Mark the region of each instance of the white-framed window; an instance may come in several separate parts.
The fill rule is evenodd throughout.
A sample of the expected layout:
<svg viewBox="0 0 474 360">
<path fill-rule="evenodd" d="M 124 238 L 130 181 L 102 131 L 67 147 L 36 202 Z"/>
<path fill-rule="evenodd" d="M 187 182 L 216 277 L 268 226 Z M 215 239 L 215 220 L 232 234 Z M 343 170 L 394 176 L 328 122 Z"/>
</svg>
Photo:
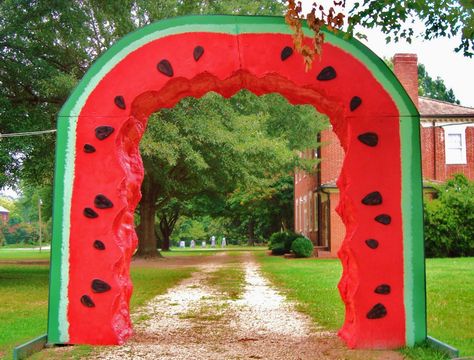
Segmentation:
<svg viewBox="0 0 474 360">
<path fill-rule="evenodd" d="M 445 156 L 446 164 L 467 164 L 466 153 L 466 140 L 465 136 L 466 130 L 466 125 L 453 125 L 451 126 L 444 126 L 445 144 Z"/>
</svg>

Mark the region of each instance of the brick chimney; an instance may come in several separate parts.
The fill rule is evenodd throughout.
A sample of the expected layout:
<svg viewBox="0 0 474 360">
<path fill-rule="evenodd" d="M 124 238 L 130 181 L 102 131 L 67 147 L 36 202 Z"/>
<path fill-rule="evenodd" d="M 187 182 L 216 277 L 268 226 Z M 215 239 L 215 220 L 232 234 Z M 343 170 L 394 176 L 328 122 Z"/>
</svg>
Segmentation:
<svg viewBox="0 0 474 360">
<path fill-rule="evenodd" d="M 394 68 L 394 72 L 397 77 L 418 109 L 418 63 L 416 54 L 395 54 L 393 60 Z"/>
</svg>

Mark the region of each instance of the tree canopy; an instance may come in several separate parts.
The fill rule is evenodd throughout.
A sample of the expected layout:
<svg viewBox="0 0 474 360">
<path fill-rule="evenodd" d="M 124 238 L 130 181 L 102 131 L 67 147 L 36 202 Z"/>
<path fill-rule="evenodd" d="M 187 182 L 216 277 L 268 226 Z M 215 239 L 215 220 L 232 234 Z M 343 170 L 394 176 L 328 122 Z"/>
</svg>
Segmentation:
<svg viewBox="0 0 474 360">
<path fill-rule="evenodd" d="M 359 25 L 366 28 L 376 28 L 386 35 L 387 42 L 404 39 L 410 43 L 415 36 L 419 35 L 428 40 L 440 37 L 450 37 L 459 39 L 455 51 L 460 52 L 469 57 L 474 56 L 474 2 L 470 0 L 431 0 L 425 1 L 415 0 L 393 1 L 364 0 L 355 2 L 353 6 L 349 11 L 349 32 L 354 31 L 355 26 Z M 424 24 L 424 29 L 418 34 L 414 26 L 417 19 Z"/>
<path fill-rule="evenodd" d="M 424 64 L 418 64 L 418 95 L 426 97 L 433 99 L 440 100 L 456 104 L 460 104 L 460 101 L 456 97 L 452 88 L 447 88 L 442 78 L 438 76 L 436 79 L 433 79 L 427 71 Z M 394 69 L 393 60 L 384 58 L 384 60 L 388 67 L 393 71 Z"/>
<path fill-rule="evenodd" d="M 418 68 L 419 95 L 434 99 L 450 102 L 451 103 L 460 104 L 460 101 L 456 97 L 452 88 L 447 88 L 442 78 L 438 77 L 434 79 L 430 76 L 426 70 L 425 66 L 419 63 Z"/>
<path fill-rule="evenodd" d="M 267 198 L 275 192 L 275 184 L 282 177 L 291 174 L 295 166 L 311 170 L 312 162 L 298 157 L 298 151 L 317 147 L 316 134 L 328 124 L 311 106 L 293 106 L 280 96 L 275 94 L 259 97 L 247 91 L 242 91 L 228 100 L 212 92 L 200 99 L 185 98 L 172 109 L 164 109 L 151 116 L 140 146 L 145 169 L 145 177 L 142 187 L 139 234 L 141 242 L 139 250 L 146 256 L 156 250 L 155 232 L 167 245 L 177 217 L 182 214 L 223 216 L 226 212 L 229 217 L 236 219 L 239 212 L 241 221 L 244 217 L 257 216 L 251 210 L 251 204 L 262 203 L 257 200 Z M 158 214 L 159 232 L 154 228 L 155 214 Z M 234 198 L 234 205 L 230 206 Z M 245 200 L 238 197 L 244 196 Z"/>
<path fill-rule="evenodd" d="M 192 0 L 142 0 L 138 1 L 120 0 L 115 1 L 87 0 L 56 1 L 51 0 L 5 0 L 0 3 L 0 134 L 40 130 L 56 128 L 56 115 L 72 90 L 96 58 L 122 37 L 135 29 L 164 18 L 189 14 L 281 14 L 284 6 L 279 1 L 269 0 L 250 2 L 243 0 Z M 31 183 L 52 183 L 55 140 L 52 134 L 42 136 L 1 139 L 0 144 L 0 186 L 17 186 L 20 178 Z"/>
</svg>

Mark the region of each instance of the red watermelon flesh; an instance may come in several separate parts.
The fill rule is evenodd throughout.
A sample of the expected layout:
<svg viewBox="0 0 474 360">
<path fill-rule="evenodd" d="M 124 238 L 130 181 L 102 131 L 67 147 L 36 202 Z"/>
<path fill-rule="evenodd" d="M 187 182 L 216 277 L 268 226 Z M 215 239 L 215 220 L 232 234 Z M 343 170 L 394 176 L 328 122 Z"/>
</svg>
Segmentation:
<svg viewBox="0 0 474 360">
<path fill-rule="evenodd" d="M 170 108 L 185 96 L 199 97 L 212 90 L 228 98 L 243 88 L 258 94 L 278 92 L 294 104 L 312 104 L 321 112 L 328 115 L 347 155 L 338 184 L 341 192 L 339 211 L 347 228 L 347 235 L 340 253 L 344 271 L 339 287 L 346 309 L 346 319 L 339 335 L 352 347 L 396 347 L 405 345 L 405 320 L 403 290 L 403 253 L 401 203 L 401 175 L 399 113 L 393 100 L 367 68 L 350 54 L 331 44 L 324 44 L 322 60 L 316 60 L 310 72 L 305 72 L 302 58 L 294 52 L 283 60 L 282 54 L 285 48 L 292 48 L 292 39 L 289 35 L 266 33 L 251 33 L 236 35 L 207 32 L 174 34 L 151 42 L 130 53 L 105 75 L 87 99 L 79 114 L 76 138 L 75 174 L 72 196 L 68 299 L 69 343 L 115 344 L 124 342 L 132 333 L 129 311 L 129 302 L 132 290 L 129 272 L 130 259 L 137 245 L 137 238 L 134 231 L 133 214 L 140 197 L 140 188 L 143 172 L 138 146 L 149 115 L 161 108 Z M 371 198 L 377 204 L 368 204 L 362 200 L 374 192 Z M 374 248 L 369 240 L 377 240 L 378 246 Z"/>
</svg>

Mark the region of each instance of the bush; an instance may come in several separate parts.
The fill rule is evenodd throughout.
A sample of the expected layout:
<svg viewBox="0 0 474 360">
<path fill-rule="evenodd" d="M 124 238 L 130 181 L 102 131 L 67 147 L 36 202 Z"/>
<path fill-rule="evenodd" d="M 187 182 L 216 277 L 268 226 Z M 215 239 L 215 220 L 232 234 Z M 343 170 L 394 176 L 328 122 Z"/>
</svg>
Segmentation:
<svg viewBox="0 0 474 360">
<path fill-rule="evenodd" d="M 425 214 L 425 248 L 427 257 L 445 257 L 474 256 L 474 183 L 469 181 L 462 175 L 458 174 L 441 186 L 437 187 L 437 198 L 426 203 L 424 208 Z"/>
<path fill-rule="evenodd" d="M 293 251 L 297 258 L 304 258 L 312 256 L 314 248 L 312 242 L 308 239 L 304 237 L 297 237 L 292 244 L 291 250 Z"/>
<path fill-rule="evenodd" d="M 270 236 L 269 243 L 269 248 L 272 252 L 273 255 L 281 255 L 290 252 L 293 241 L 301 235 L 288 231 L 283 232 L 278 232 L 274 233 Z M 283 253 L 280 253 L 282 250 L 283 248 Z M 274 253 L 274 249 L 276 250 Z"/>
<path fill-rule="evenodd" d="M 274 255 L 284 255 L 286 252 L 285 248 L 283 243 L 278 243 L 280 244 L 275 244 L 271 249 L 271 254 Z"/>
<path fill-rule="evenodd" d="M 21 223 L 10 226 L 6 225 L 2 225 L 0 231 L 2 231 L 4 239 L 5 239 L 4 244 L 8 245 L 21 243 L 26 244 L 32 244 L 38 242 L 38 230 L 33 225 L 26 223 Z"/>
</svg>

